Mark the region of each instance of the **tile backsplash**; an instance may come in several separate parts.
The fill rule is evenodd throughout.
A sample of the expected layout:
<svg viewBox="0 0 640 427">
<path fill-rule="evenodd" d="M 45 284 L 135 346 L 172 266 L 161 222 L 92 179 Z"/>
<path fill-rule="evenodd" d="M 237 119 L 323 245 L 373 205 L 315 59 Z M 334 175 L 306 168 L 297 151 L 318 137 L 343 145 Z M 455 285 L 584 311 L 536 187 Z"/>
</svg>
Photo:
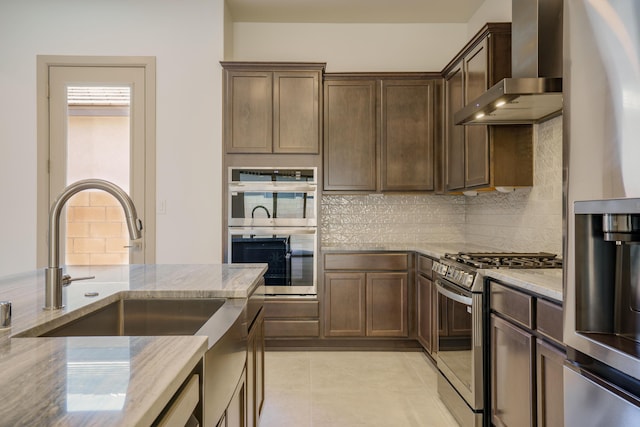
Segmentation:
<svg viewBox="0 0 640 427">
<path fill-rule="evenodd" d="M 562 116 L 534 126 L 534 187 L 507 193 L 482 193 L 475 197 L 422 195 L 323 195 L 321 202 L 321 217 L 320 226 L 323 245 L 332 244 L 454 242 L 467 242 L 485 245 L 507 251 L 548 251 L 561 254 L 562 246 Z"/>
</svg>

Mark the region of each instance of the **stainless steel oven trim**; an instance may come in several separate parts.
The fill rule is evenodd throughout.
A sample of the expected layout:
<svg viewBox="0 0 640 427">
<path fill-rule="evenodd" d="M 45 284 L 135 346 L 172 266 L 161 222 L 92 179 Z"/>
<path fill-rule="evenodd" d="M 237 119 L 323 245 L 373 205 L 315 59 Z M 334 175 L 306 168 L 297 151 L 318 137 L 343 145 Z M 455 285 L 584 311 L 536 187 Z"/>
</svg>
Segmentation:
<svg viewBox="0 0 640 427">
<path fill-rule="evenodd" d="M 313 170 L 313 181 L 307 181 L 306 184 L 313 184 L 317 185 L 317 167 L 289 167 L 267 166 L 259 166 L 255 167 L 253 166 L 247 167 L 233 166 L 228 167 L 228 180 L 227 182 L 231 185 L 237 185 L 240 183 L 237 181 L 233 181 L 233 170 L 237 169 L 258 170 Z M 282 182 L 282 184 L 288 184 L 288 182 Z M 265 183 L 269 183 L 266 180 Z"/>
<path fill-rule="evenodd" d="M 304 219 L 300 218 L 257 218 L 235 219 L 229 218 L 229 226 L 232 227 L 317 227 L 317 222 L 315 218 L 308 218 Z"/>
<path fill-rule="evenodd" d="M 471 384 L 468 386 L 458 378 L 456 374 L 447 364 L 446 358 L 443 358 L 440 350 L 436 354 L 437 364 L 438 368 L 454 387 L 472 409 L 476 411 L 481 411 L 484 407 L 484 374 L 483 365 L 484 361 L 483 324 L 483 293 L 473 293 L 439 277 L 435 282 L 438 293 L 448 298 L 450 296 L 440 291 L 443 289 L 452 293 L 457 297 L 467 298 L 471 300 L 471 312 L 473 329 L 472 334 L 471 365 Z M 462 293 L 472 296 L 470 298 L 460 294 Z M 448 289 L 454 289 L 458 292 L 452 292 Z M 461 303 L 469 306 L 465 301 Z"/>
</svg>

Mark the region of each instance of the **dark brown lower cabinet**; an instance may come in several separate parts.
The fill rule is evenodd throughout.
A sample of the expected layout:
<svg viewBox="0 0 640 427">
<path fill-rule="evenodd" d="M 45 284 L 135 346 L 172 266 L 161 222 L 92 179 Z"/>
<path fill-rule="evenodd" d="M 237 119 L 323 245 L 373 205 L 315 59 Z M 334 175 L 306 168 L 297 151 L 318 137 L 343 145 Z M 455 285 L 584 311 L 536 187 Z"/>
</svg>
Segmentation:
<svg viewBox="0 0 640 427">
<path fill-rule="evenodd" d="M 536 345 L 537 388 L 537 425 L 541 427 L 562 427 L 564 423 L 563 366 L 565 358 L 565 354 L 554 346 L 547 343 L 537 338 Z"/>
<path fill-rule="evenodd" d="M 417 280 L 417 290 L 416 294 L 417 304 L 417 318 L 418 322 L 417 333 L 417 339 L 429 353 L 433 353 L 436 347 L 435 342 L 434 326 L 435 300 L 435 292 L 433 282 L 428 278 L 419 273 Z"/>
<path fill-rule="evenodd" d="M 490 282 L 490 297 L 491 317 L 490 344 L 491 418 L 492 424 L 498 427 L 524 427 L 528 426 L 551 427 L 560 427 L 564 426 L 563 365 L 566 358 L 562 343 L 562 305 L 552 302 L 499 283 Z"/>
<path fill-rule="evenodd" d="M 366 277 L 365 273 L 339 272 L 334 273 L 325 273 L 324 277 L 325 295 L 325 335 L 335 337 L 354 337 L 365 336 L 366 325 L 365 322 L 365 289 Z"/>
<path fill-rule="evenodd" d="M 491 319 L 491 421 L 496 426 L 522 427 L 535 426 L 535 416 L 534 412 L 535 404 L 534 380 L 532 367 L 534 366 L 535 339 L 532 334 L 492 314 Z"/>
<path fill-rule="evenodd" d="M 408 337 L 408 309 L 407 305 L 408 287 L 408 273 L 395 272 L 391 273 L 366 273 L 366 335 L 372 337 Z"/>
<path fill-rule="evenodd" d="M 236 389 L 222 419 L 218 423 L 217 427 L 247 427 L 246 420 L 246 409 L 245 407 L 247 395 L 247 385 L 243 375 L 242 379 L 238 384 Z"/>
<path fill-rule="evenodd" d="M 408 273 L 404 272 L 364 273 L 348 272 L 330 272 L 324 274 L 325 298 L 325 335 L 331 337 L 408 337 Z"/>
<path fill-rule="evenodd" d="M 256 427 L 259 423 L 259 419 L 264 400 L 264 312 L 261 311 L 250 330 L 247 339 L 247 364 L 246 371 L 247 411 L 246 409 L 247 418 L 246 423 L 247 427 Z"/>
</svg>

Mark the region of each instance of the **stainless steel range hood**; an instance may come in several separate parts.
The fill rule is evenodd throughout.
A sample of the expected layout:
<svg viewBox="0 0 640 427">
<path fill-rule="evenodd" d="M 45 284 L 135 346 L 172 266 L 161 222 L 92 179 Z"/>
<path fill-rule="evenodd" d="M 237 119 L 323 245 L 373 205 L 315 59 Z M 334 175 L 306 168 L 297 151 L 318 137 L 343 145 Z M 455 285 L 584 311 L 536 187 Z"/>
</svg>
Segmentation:
<svg viewBox="0 0 640 427">
<path fill-rule="evenodd" d="M 512 0 L 512 77 L 504 79 L 453 115 L 455 124 L 472 125 L 527 124 L 538 123 L 561 114 L 562 110 L 562 0 Z"/>
</svg>

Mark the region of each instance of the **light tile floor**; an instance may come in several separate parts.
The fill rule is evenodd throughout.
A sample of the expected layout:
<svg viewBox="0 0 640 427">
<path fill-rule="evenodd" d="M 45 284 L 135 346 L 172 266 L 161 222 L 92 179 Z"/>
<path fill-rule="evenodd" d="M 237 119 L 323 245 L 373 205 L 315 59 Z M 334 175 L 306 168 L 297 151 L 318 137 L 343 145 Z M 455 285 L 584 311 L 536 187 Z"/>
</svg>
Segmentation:
<svg viewBox="0 0 640 427">
<path fill-rule="evenodd" d="M 265 398 L 260 427 L 329 427 L 376 426 L 457 427 L 457 423 L 438 398 L 436 387 L 437 378 L 436 369 L 426 355 L 420 352 L 302 352 L 268 351 L 265 355 Z"/>
</svg>

